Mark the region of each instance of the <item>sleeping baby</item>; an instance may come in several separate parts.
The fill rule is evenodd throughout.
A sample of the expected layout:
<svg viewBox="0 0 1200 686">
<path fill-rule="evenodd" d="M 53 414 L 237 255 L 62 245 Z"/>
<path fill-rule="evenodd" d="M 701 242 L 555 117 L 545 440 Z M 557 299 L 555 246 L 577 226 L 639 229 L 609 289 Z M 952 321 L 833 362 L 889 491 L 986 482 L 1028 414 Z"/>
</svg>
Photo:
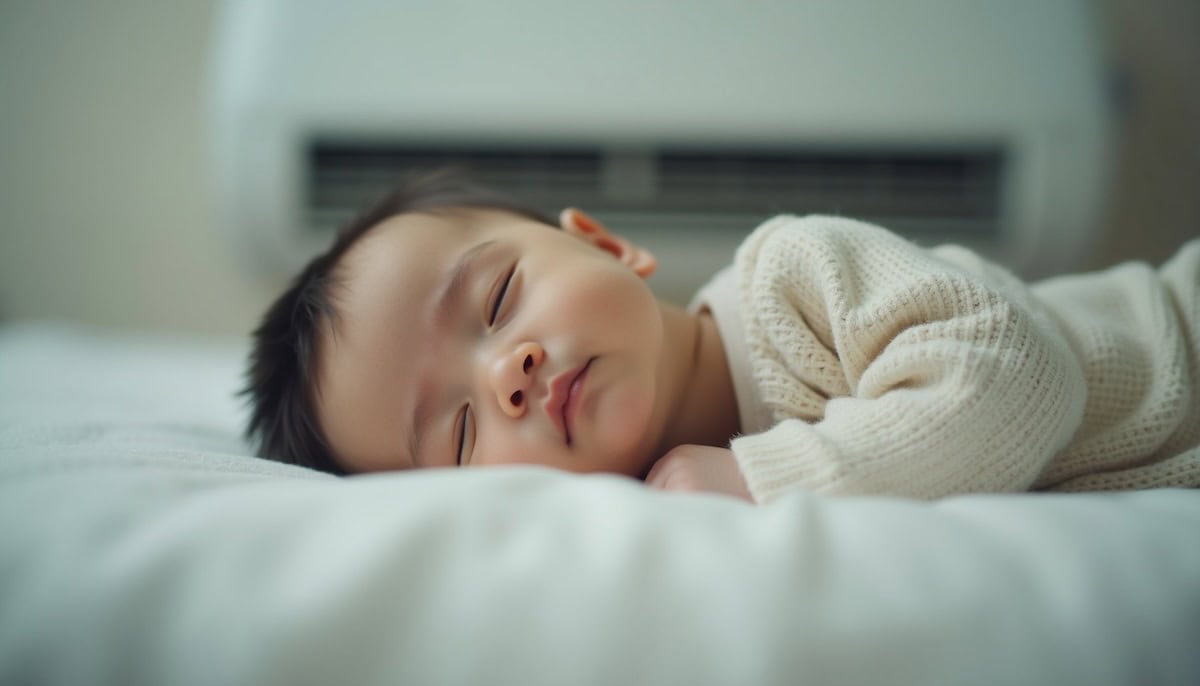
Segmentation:
<svg viewBox="0 0 1200 686">
<path fill-rule="evenodd" d="M 329 248 L 310 262 L 267 312 L 255 334 L 245 393 L 253 406 L 248 431 L 265 457 L 340 474 L 421 468 L 535 464 L 573 471 L 627 474 L 659 489 L 711 491 L 763 504 L 794 488 L 829 494 L 886 494 L 928 499 L 968 492 L 1108 490 L 1200 485 L 1200 241 L 1191 241 L 1160 269 L 1132 262 L 1099 273 L 1062 277 L 1030 285 L 962 247 L 923 249 L 877 226 L 839 217 L 775 217 L 757 228 L 686 309 L 656 299 L 647 283 L 657 258 L 577 209 L 565 209 L 556 221 L 445 172 L 411 178 L 340 231 Z"/>
</svg>

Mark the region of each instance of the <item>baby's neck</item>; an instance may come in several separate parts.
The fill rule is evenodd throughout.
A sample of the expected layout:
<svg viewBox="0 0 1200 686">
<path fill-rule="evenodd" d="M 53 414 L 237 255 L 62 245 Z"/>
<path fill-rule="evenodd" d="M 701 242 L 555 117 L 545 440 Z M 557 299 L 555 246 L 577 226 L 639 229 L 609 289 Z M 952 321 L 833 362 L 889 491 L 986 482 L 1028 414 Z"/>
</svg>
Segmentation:
<svg viewBox="0 0 1200 686">
<path fill-rule="evenodd" d="M 674 348 L 679 355 L 671 362 L 675 378 L 673 386 L 675 397 L 656 459 L 677 445 L 692 444 L 727 447 L 731 438 L 739 431 L 739 417 L 731 378 L 722 341 L 712 316 L 706 311 L 694 316 L 675 306 L 663 305 L 663 313 L 669 348 Z"/>
</svg>

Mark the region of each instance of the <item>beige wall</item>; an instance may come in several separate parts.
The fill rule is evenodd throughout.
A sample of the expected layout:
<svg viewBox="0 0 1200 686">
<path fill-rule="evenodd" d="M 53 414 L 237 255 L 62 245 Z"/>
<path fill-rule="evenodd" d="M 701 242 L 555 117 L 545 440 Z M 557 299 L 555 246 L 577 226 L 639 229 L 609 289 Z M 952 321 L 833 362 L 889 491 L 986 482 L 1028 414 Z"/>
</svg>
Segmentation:
<svg viewBox="0 0 1200 686">
<path fill-rule="evenodd" d="M 264 282 L 243 271 L 226 239 L 214 226 L 205 165 L 203 77 L 214 0 L 0 0 L 0 319 L 63 319 L 112 327 L 234 334 L 246 333 L 280 284 Z M 1135 99 L 1119 150 L 1118 185 L 1092 265 L 1108 264 L 1124 256 L 1160 259 L 1187 237 L 1200 235 L 1200 41 L 1196 40 L 1200 5 L 1181 1 L 1106 0 L 1104 6 L 1117 61 L 1127 67 L 1135 80 Z"/>
<path fill-rule="evenodd" d="M 238 334 L 247 331 L 278 284 L 259 283 L 241 271 L 224 238 L 214 227 L 205 166 L 203 77 L 213 7 L 211 0 L 118 0 L 99 2 L 56 0 L 0 0 L 0 316 L 5 320 L 40 318 L 66 319 L 112 327 Z"/>
<path fill-rule="evenodd" d="M 1088 261 L 1089 266 L 1107 265 L 1122 259 L 1137 258 L 1157 263 L 1170 256 L 1185 239 L 1200 237 L 1200 3 L 1190 0 L 1105 0 L 1101 4 L 1113 66 L 1129 76 L 1131 97 L 1116 146 L 1114 187 L 1097 250 Z"/>
</svg>

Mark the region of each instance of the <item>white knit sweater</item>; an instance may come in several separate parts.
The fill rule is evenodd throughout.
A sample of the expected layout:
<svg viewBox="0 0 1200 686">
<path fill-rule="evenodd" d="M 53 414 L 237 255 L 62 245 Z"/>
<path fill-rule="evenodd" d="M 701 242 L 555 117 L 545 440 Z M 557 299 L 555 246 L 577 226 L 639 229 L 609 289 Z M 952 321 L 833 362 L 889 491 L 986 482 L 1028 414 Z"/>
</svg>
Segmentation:
<svg viewBox="0 0 1200 686">
<path fill-rule="evenodd" d="M 701 291 L 694 306 L 712 310 L 726 347 L 741 416 L 742 434 L 730 443 L 754 498 L 764 503 L 788 488 L 843 494 L 881 493 L 924 498 L 967 492 L 1124 489 L 1200 485 L 1200 241 L 1191 242 L 1160 270 L 1132 262 L 1100 273 L 1058 278 L 1031 286 L 962 247 L 922 249 L 878 227 L 842 218 L 781 216 L 764 223 L 739 249 L 733 268 Z"/>
</svg>

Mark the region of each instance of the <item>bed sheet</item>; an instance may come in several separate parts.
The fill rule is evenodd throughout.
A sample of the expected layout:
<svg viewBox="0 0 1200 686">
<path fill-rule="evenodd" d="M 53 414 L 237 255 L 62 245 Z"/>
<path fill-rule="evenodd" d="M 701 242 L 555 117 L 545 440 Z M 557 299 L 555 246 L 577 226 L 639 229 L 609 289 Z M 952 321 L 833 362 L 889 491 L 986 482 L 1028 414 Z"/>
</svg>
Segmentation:
<svg viewBox="0 0 1200 686">
<path fill-rule="evenodd" d="M 573 476 L 533 467 L 336 477 L 252 458 L 238 435 L 242 414 L 235 400 L 244 347 L 241 342 L 118 335 L 38 324 L 0 329 L 0 683 L 133 684 L 523 683 L 1117 684 L 1200 683 L 1200 499 L 1194 491 L 1168 490 L 1126 494 L 970 496 L 930 504 L 887 498 L 826 498 L 798 492 L 760 509 L 712 495 L 663 494 L 616 476 Z"/>
</svg>

